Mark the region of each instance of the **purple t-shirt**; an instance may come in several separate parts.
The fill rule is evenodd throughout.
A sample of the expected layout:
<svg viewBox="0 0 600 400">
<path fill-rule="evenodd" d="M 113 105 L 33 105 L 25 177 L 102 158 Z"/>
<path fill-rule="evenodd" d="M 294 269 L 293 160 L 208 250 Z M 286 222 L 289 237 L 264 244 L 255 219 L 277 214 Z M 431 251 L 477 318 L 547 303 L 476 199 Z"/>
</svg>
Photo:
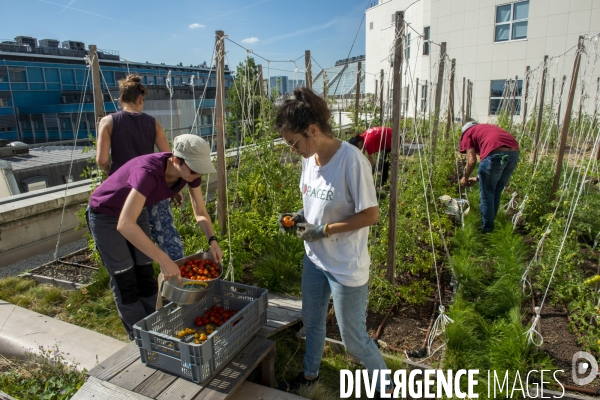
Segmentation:
<svg viewBox="0 0 600 400">
<path fill-rule="evenodd" d="M 163 152 L 139 156 L 129 161 L 110 176 L 93 192 L 90 198 L 90 207 L 97 212 L 108 215 L 118 217 L 132 188 L 136 190 L 146 197 L 145 207 L 158 203 L 175 195 L 187 184 L 194 189 L 201 184 L 201 177 L 189 182 L 180 178 L 173 186 L 168 187 L 165 178 L 166 161 L 171 157 L 173 153 Z"/>
</svg>

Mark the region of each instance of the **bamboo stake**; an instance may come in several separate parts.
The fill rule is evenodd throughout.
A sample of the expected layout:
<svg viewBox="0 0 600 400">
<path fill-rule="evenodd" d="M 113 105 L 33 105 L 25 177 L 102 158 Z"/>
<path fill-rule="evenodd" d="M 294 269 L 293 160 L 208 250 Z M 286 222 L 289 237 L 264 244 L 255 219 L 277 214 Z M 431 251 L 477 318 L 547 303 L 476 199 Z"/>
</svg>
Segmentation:
<svg viewBox="0 0 600 400">
<path fill-rule="evenodd" d="M 577 129 L 580 129 L 581 127 L 582 113 L 582 109 L 584 100 L 583 95 L 584 97 L 585 83 L 585 79 L 582 79 L 581 84 L 581 93 L 579 101 L 579 109 L 578 116 Z"/>
<path fill-rule="evenodd" d="M 260 64 L 257 66 L 258 70 L 259 88 L 259 94 L 261 98 L 264 97 L 263 75 L 262 69 L 262 65 Z"/>
<path fill-rule="evenodd" d="M 380 125 L 384 127 L 384 79 L 384 71 L 385 70 L 381 69 L 380 74 L 381 87 L 380 88 Z"/>
<path fill-rule="evenodd" d="M 225 146 L 224 103 L 225 99 L 224 94 L 224 59 L 225 55 L 224 32 L 219 29 L 216 33 L 216 52 L 217 56 L 216 63 L 216 96 L 215 100 L 216 114 L 217 154 L 217 189 L 218 194 L 217 207 L 217 218 L 220 229 L 221 236 L 225 235 L 227 230 L 226 219 L 226 185 Z"/>
<path fill-rule="evenodd" d="M 358 65 L 357 78 L 356 85 L 355 106 L 355 120 L 358 127 L 359 121 L 359 110 L 360 86 L 361 74 L 362 64 L 359 60 Z"/>
<path fill-rule="evenodd" d="M 451 64 L 450 84 L 449 93 L 448 108 L 446 128 L 446 138 L 448 137 L 452 125 L 454 121 L 454 89 L 455 67 L 455 59 L 452 59 Z"/>
<path fill-rule="evenodd" d="M 536 164 L 538 153 L 539 139 L 541 128 L 543 115 L 544 101 L 545 90 L 545 86 L 547 71 L 546 67 L 548 58 L 547 54 L 544 58 L 542 73 L 541 85 L 540 92 L 540 98 L 536 128 L 535 136 L 534 141 L 533 147 L 534 151 L 533 156 L 533 164 Z"/>
<path fill-rule="evenodd" d="M 306 50 L 305 53 L 305 74 L 306 86 L 307 88 L 312 90 L 312 82 L 311 61 L 311 54 L 310 50 Z"/>
<path fill-rule="evenodd" d="M 559 100 L 559 103 L 557 113 L 557 130 L 560 131 L 560 118 L 562 102 L 562 98 L 566 81 L 566 75 L 563 75 Z"/>
<path fill-rule="evenodd" d="M 523 98 L 523 119 L 522 117 L 523 125 L 523 129 L 525 128 L 527 116 L 527 100 L 529 93 L 529 76 L 530 66 L 526 66 L 525 77 L 525 90 Z"/>
<path fill-rule="evenodd" d="M 515 80 L 512 92 L 511 107 L 511 116 L 510 127 L 510 131 L 512 131 L 513 120 L 514 116 L 516 100 L 516 94 L 518 90 L 518 76 L 515 76 Z"/>
<path fill-rule="evenodd" d="M 462 96 L 461 116 L 461 123 L 464 125 L 466 123 L 465 118 L 466 118 L 465 107 L 465 97 L 466 83 L 466 79 L 467 78 L 463 77 Z"/>
<path fill-rule="evenodd" d="M 569 92 L 569 95 L 562 127 L 559 150 L 558 154 L 556 171 L 553 184 L 553 194 L 555 195 L 559 185 L 566 142 L 569 129 L 574 96 L 576 88 L 581 57 L 581 53 L 583 49 L 584 36 L 579 36 L 577 50 L 573 70 Z"/>
<path fill-rule="evenodd" d="M 402 89 L 402 75 L 404 28 L 404 12 L 400 11 L 395 13 L 395 48 L 393 72 L 393 116 L 392 137 L 390 183 L 389 210 L 388 246 L 387 263 L 387 279 L 392 285 L 394 282 L 395 273 L 396 233 L 396 226 L 398 195 L 398 177 L 399 163 L 400 135 L 400 112 Z"/>
<path fill-rule="evenodd" d="M 419 82 L 419 78 L 416 78 L 415 97 L 415 102 L 414 119 L 413 124 L 415 128 L 415 133 L 416 131 L 417 122 L 418 112 L 418 96 Z"/>
<path fill-rule="evenodd" d="M 94 106 L 95 118 L 96 128 L 95 126 L 96 135 L 98 135 L 98 126 L 99 122 L 105 115 L 104 105 L 102 91 L 100 80 L 100 73 L 99 62 L 96 45 L 89 45 L 89 54 L 91 61 L 91 68 L 92 80 L 93 92 Z"/>
<path fill-rule="evenodd" d="M 432 137 L 431 164 L 434 165 L 435 163 L 435 156 L 437 144 L 438 128 L 442 94 L 443 83 L 444 69 L 445 62 L 444 61 L 446 53 L 446 42 L 442 42 L 441 47 L 438 68 L 438 74 L 436 88 L 435 104 Z"/>
</svg>

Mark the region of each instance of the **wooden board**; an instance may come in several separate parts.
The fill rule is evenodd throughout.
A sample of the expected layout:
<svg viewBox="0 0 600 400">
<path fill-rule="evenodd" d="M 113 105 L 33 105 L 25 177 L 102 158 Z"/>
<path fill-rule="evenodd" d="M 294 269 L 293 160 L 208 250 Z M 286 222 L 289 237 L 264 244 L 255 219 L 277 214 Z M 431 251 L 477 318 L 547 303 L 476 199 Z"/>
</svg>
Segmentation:
<svg viewBox="0 0 600 400">
<path fill-rule="evenodd" d="M 157 397 L 165 390 L 176 380 L 178 379 L 177 377 L 162 371 L 156 370 L 155 369 L 155 373 L 139 385 L 132 390 L 135 392 L 147 396 L 153 399 Z M 141 361 L 138 362 L 141 364 Z"/>
<path fill-rule="evenodd" d="M 132 390 L 153 375 L 157 370 L 146 366 L 140 361 L 136 361 L 126 367 L 120 372 L 108 381 L 114 384 L 125 389 Z"/>
<path fill-rule="evenodd" d="M 235 391 L 235 400 L 303 400 L 304 398 L 296 395 L 260 385 L 250 382 L 245 382 Z"/>
<path fill-rule="evenodd" d="M 150 398 L 132 392 L 117 386 L 109 382 L 103 381 L 91 376 L 87 381 L 77 392 L 71 399 L 74 400 L 88 400 L 92 399 L 97 400 L 150 400 Z"/>
<path fill-rule="evenodd" d="M 124 347 L 88 372 L 88 375 L 103 380 L 109 380 L 112 378 L 140 357 L 140 350 L 133 342 Z"/>
<path fill-rule="evenodd" d="M 275 342 L 262 338 L 255 338 L 240 352 L 233 359 L 207 386 L 195 399 L 198 400 L 221 400 L 225 399 L 237 389 L 246 379 L 249 375 L 275 347 Z"/>
</svg>

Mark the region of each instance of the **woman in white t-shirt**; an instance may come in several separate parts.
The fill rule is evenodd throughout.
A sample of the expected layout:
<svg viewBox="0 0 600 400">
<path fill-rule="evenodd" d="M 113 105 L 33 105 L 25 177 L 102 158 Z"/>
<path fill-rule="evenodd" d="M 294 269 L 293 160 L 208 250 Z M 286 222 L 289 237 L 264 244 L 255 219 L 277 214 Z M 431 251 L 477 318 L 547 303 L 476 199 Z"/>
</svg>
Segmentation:
<svg viewBox="0 0 600 400">
<path fill-rule="evenodd" d="M 324 100 L 307 88 L 294 90 L 295 99 L 288 100 L 279 108 L 276 119 L 277 129 L 290 148 L 302 156 L 302 173 L 300 187 L 304 209 L 292 215 L 297 224 L 298 236 L 304 240 L 306 253 L 303 262 L 302 287 L 302 313 L 303 323 L 306 328 L 306 352 L 303 363 L 304 371 L 290 383 L 289 388 L 294 389 L 300 385 L 316 382 L 325 342 L 326 314 L 331 293 L 333 297 L 336 317 L 344 344 L 349 353 L 360 359 L 370 372 L 387 368 L 382 355 L 366 331 L 366 313 L 370 259 L 367 251 L 368 227 L 378 222 L 378 204 L 369 162 L 357 148 L 334 137 L 329 121 L 331 114 Z M 378 379 L 377 390 L 381 387 Z"/>
</svg>

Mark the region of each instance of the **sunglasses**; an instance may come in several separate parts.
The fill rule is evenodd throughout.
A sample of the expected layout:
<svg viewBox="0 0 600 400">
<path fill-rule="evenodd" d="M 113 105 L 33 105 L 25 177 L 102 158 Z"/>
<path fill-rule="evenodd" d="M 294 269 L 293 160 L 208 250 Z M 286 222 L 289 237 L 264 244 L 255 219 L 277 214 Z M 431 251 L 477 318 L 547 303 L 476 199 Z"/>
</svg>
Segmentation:
<svg viewBox="0 0 600 400">
<path fill-rule="evenodd" d="M 200 175 L 200 173 L 198 173 L 191 169 L 184 159 L 180 159 L 181 162 L 185 164 L 190 171 L 192 175 L 193 174 Z"/>
<path fill-rule="evenodd" d="M 288 147 L 291 150 L 296 149 L 294 150 L 298 150 L 297 144 L 302 137 L 308 137 L 308 130 L 303 133 L 302 134 L 294 143 L 290 144 L 286 142 L 284 142 Z"/>
</svg>

